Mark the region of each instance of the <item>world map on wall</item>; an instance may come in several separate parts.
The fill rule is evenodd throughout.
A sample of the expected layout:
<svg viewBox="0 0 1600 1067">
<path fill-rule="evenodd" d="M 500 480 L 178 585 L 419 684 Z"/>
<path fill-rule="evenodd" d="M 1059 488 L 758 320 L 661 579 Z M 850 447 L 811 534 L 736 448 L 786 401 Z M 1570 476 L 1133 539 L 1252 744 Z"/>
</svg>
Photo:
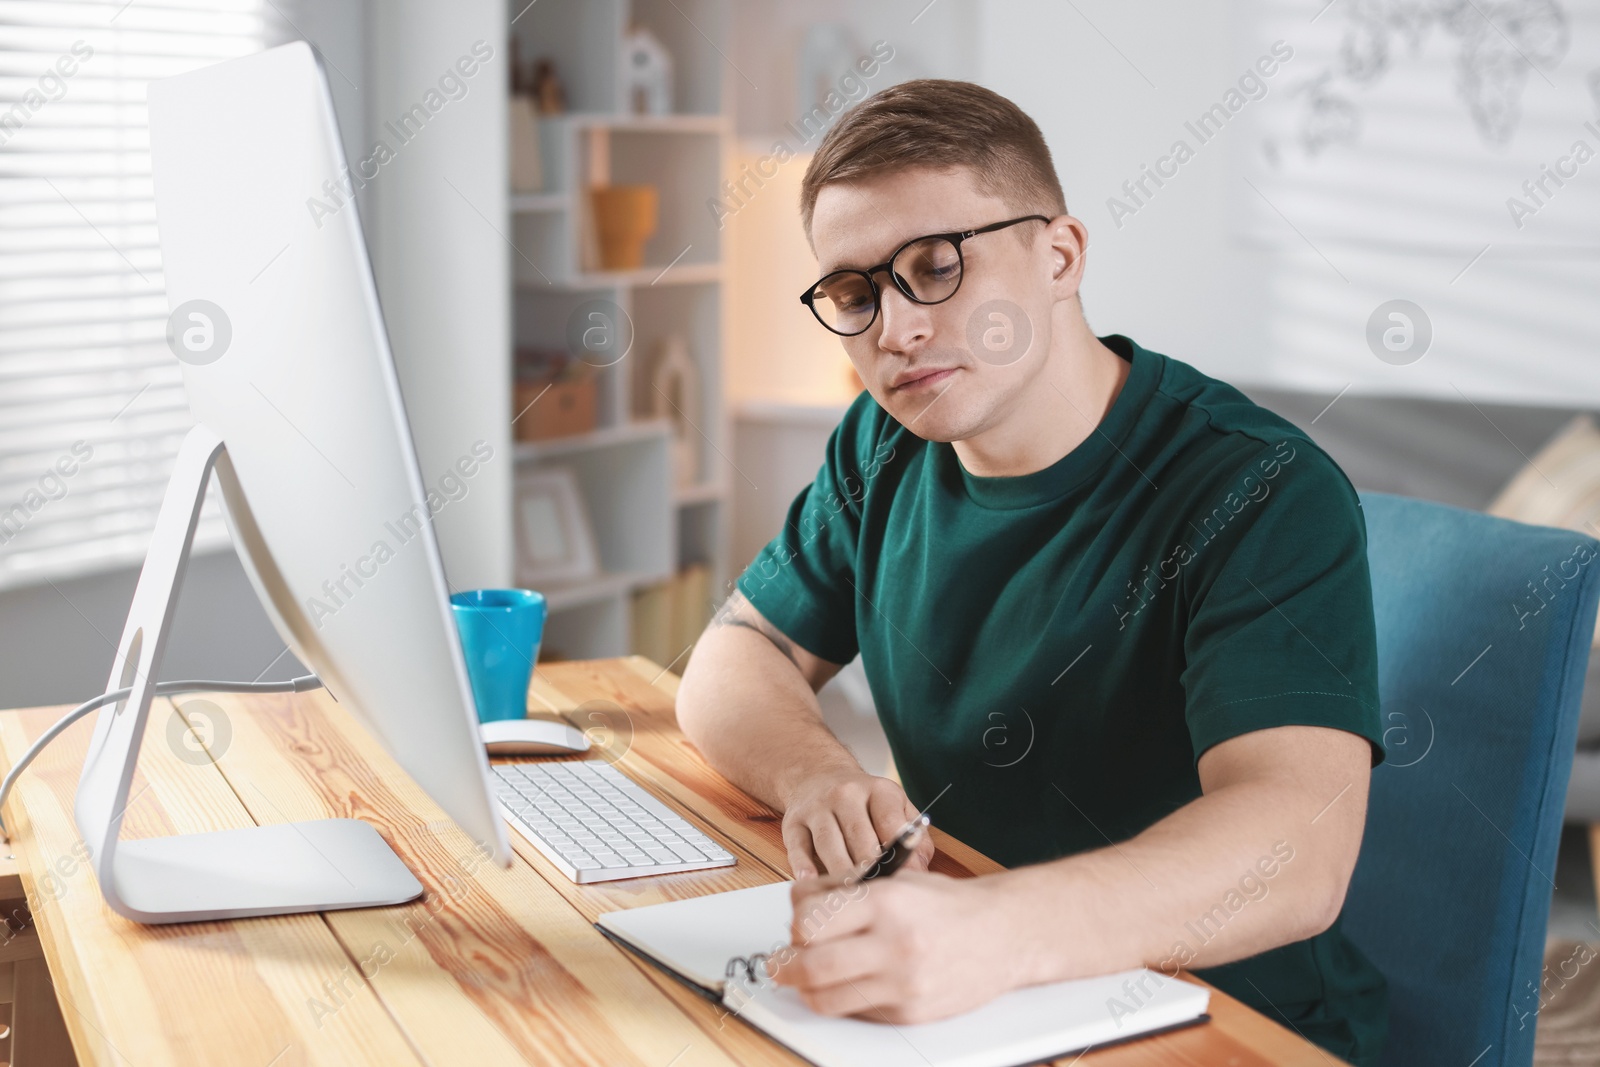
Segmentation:
<svg viewBox="0 0 1600 1067">
<path fill-rule="evenodd" d="M 1500 250 L 1600 248 L 1600 0 L 1313 0 L 1243 0 L 1250 48 L 1278 40 L 1289 53 L 1259 101 L 1242 110 L 1234 147 L 1247 180 L 1237 203 L 1241 236 L 1288 247 L 1307 238 L 1471 256 L 1490 243 Z"/>
<path fill-rule="evenodd" d="M 1387 77 L 1398 61 L 1419 55 L 1432 36 L 1444 37 L 1452 54 L 1453 92 L 1485 146 L 1508 146 L 1519 128 L 1528 81 L 1560 65 L 1572 46 L 1572 21 L 1565 4 L 1550 0 L 1337 0 L 1343 25 L 1335 53 L 1290 91 L 1300 105 L 1292 131 L 1265 136 L 1260 145 L 1268 162 L 1276 164 L 1291 145 L 1312 158 L 1335 146 L 1358 143 L 1364 123 L 1362 94 Z M 1587 72 L 1587 88 L 1600 111 L 1600 67 Z"/>
<path fill-rule="evenodd" d="M 1226 130 L 1238 177 L 1227 205 L 1235 242 L 1260 257 L 1266 343 L 1276 379 L 1309 388 L 1399 390 L 1459 401 L 1464 396 L 1570 403 L 1575 395 L 1593 396 L 1595 339 L 1600 333 L 1600 75 L 1600 0 L 1236 0 L 1242 27 L 1234 70 L 1274 43 L 1278 65 L 1236 115 Z M 1399 367 L 1375 357 L 1366 332 L 1375 310 L 1399 299 L 1423 308 L 1431 323 L 1433 344 L 1424 359 Z"/>
</svg>

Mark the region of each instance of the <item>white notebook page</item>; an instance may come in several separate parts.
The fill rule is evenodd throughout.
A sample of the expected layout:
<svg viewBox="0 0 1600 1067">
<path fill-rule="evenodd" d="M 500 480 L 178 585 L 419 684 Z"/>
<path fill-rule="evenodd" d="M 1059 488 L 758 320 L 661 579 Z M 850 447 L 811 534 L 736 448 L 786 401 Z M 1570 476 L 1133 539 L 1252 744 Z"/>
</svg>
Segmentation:
<svg viewBox="0 0 1600 1067">
<path fill-rule="evenodd" d="M 830 1067 L 1009 1067 L 1183 1023 L 1204 1015 L 1210 998 L 1206 988 L 1141 969 L 1105 976 L 1015 990 L 963 1015 L 924 1024 L 897 1026 L 881 1022 L 818 1015 L 805 1007 L 794 989 L 765 984 L 753 989 L 736 982 L 723 997 L 730 1010 L 810 1061 Z M 665 965 L 707 989 L 722 990 L 728 958 L 773 951 L 787 944 L 792 911 L 789 900 L 790 883 L 785 882 L 600 915 L 598 924 Z"/>
</svg>

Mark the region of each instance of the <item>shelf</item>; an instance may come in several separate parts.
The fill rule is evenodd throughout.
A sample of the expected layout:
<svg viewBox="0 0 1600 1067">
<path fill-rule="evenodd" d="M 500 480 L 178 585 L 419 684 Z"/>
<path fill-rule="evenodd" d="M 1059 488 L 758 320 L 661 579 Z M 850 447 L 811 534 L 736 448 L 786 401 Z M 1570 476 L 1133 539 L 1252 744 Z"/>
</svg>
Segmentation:
<svg viewBox="0 0 1600 1067">
<path fill-rule="evenodd" d="M 564 193 L 511 193 L 508 198 L 509 210 L 513 213 L 526 213 L 557 212 L 569 209 L 571 205 L 571 197 Z"/>
<path fill-rule="evenodd" d="M 541 122 L 548 122 L 555 126 L 574 130 L 597 129 L 634 133 L 698 133 L 722 134 L 730 132 L 730 123 L 721 115 L 680 114 L 660 115 L 646 115 L 591 113 L 567 113 L 561 115 L 541 117 Z"/>
<path fill-rule="evenodd" d="M 593 271 L 555 278 L 550 284 L 522 280 L 517 283 L 517 289 L 525 291 L 574 290 L 593 290 L 626 287 L 648 287 L 652 285 L 685 285 L 721 281 L 723 274 L 721 263 L 681 263 L 671 266 L 650 266 L 630 271 Z"/>
<path fill-rule="evenodd" d="M 590 579 L 542 589 L 551 610 L 545 647 L 568 656 L 601 657 L 626 653 L 635 639 L 635 592 L 668 579 L 686 561 L 709 563 L 712 584 L 721 584 L 726 566 L 732 484 L 715 457 L 726 449 L 730 429 L 723 387 L 727 236 L 707 201 L 718 196 L 727 175 L 734 127 L 725 61 L 733 10 L 726 0 L 544 0 L 526 9 L 517 3 L 509 30 L 527 56 L 552 58 L 559 69 L 569 111 L 536 122 L 544 183 L 537 192 L 511 194 L 503 216 L 515 252 L 509 257 L 513 343 L 569 351 L 568 327 L 596 301 L 611 301 L 633 326 L 631 356 L 598 372 L 597 430 L 562 438 L 512 443 L 514 478 L 557 466 L 570 470 L 585 506 L 601 572 Z M 677 485 L 679 451 L 667 419 L 633 419 L 653 357 L 668 339 L 682 337 L 695 364 L 701 440 L 696 440 L 695 483 Z M 647 185 L 658 191 L 657 225 L 645 244 L 639 269 L 601 270 L 589 187 Z M 649 29 L 673 58 L 672 115 L 635 115 L 619 43 L 631 23 Z M 513 490 L 512 516 L 523 517 Z"/>
<path fill-rule="evenodd" d="M 629 593 L 638 588 L 664 581 L 671 577 L 671 573 L 654 573 L 642 571 L 629 571 L 602 574 L 594 578 L 566 585 L 524 586 L 535 588 L 545 596 L 548 610 L 554 612 L 586 606 Z"/>
<path fill-rule="evenodd" d="M 654 438 L 668 436 L 671 431 L 669 422 L 663 418 L 632 421 L 619 426 L 605 427 L 581 434 L 543 440 L 514 442 L 513 455 L 517 461 L 537 461 L 572 453 L 639 443 Z"/>
<path fill-rule="evenodd" d="M 720 482 L 707 482 L 693 485 L 676 487 L 673 494 L 674 503 L 679 506 L 689 506 L 721 500 L 725 496 L 726 489 Z"/>
</svg>

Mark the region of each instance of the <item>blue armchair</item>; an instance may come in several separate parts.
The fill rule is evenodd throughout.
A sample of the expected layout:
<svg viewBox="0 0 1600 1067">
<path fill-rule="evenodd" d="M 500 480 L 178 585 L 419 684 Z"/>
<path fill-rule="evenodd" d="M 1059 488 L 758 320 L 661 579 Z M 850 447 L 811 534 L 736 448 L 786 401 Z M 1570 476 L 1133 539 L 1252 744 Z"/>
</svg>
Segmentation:
<svg viewBox="0 0 1600 1067">
<path fill-rule="evenodd" d="M 1363 492 L 1377 629 L 1386 762 L 1373 772 L 1365 838 L 1344 909 L 1343 928 L 1387 977 L 1390 990 L 1389 1036 L 1381 1063 L 1409 1067 L 1524 1067 L 1532 1062 L 1545 938 L 1563 808 L 1571 768 L 1590 641 L 1600 600 L 1600 542 L 1578 533 L 1516 523 L 1431 502 Z"/>
</svg>

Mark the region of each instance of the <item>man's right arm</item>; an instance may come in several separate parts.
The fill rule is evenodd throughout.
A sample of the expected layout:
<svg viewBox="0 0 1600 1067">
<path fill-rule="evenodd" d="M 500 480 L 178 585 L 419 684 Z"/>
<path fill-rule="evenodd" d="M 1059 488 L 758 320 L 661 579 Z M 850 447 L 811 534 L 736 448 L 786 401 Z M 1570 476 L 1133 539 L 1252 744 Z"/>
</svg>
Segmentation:
<svg viewBox="0 0 1600 1067">
<path fill-rule="evenodd" d="M 784 814 L 783 838 L 794 875 L 841 873 L 871 858 L 916 811 L 895 781 L 868 774 L 826 725 L 815 693 L 842 668 L 818 657 L 788 639 L 736 589 L 707 628 L 686 665 L 676 704 L 678 724 L 716 770 L 746 791 Z M 925 868 L 933 850 L 926 839 L 911 865 Z"/>
</svg>

